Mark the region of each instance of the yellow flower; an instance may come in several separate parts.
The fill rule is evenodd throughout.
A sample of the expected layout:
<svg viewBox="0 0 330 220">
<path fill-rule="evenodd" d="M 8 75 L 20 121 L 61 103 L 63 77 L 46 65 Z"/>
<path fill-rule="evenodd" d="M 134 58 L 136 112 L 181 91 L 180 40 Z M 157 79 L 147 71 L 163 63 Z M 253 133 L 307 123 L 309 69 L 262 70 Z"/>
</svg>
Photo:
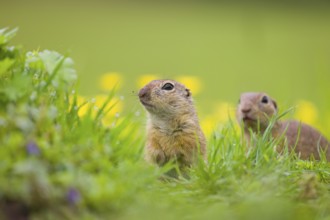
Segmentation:
<svg viewBox="0 0 330 220">
<path fill-rule="evenodd" d="M 79 109 L 78 112 L 78 116 L 81 117 L 85 115 L 88 111 L 89 107 L 90 109 L 90 104 L 88 103 L 83 104 L 82 100 L 80 105 L 79 103 L 78 105 Z M 86 99 L 85 101 L 87 101 Z"/>
<path fill-rule="evenodd" d="M 157 75 L 151 74 L 145 74 L 147 75 L 143 75 L 138 78 L 137 84 L 138 88 L 142 88 L 143 87 L 151 81 L 154 80 L 159 79 Z"/>
<path fill-rule="evenodd" d="M 100 88 L 105 91 L 110 91 L 114 89 L 115 88 L 117 89 L 121 87 L 122 82 L 122 78 L 119 73 L 114 72 L 110 72 L 105 74 L 104 74 L 100 77 L 99 82 Z"/>
<path fill-rule="evenodd" d="M 214 130 L 218 129 L 223 125 L 227 123 L 231 120 L 235 122 L 235 106 L 230 103 L 224 102 L 220 102 L 214 108 L 212 113 L 206 116 L 201 118 L 201 126 L 206 136 L 207 137 L 208 137 L 212 134 Z M 233 124 L 235 129 L 239 128 L 238 122 Z"/>
<path fill-rule="evenodd" d="M 216 105 L 214 114 L 218 121 L 222 123 L 229 121 L 229 119 L 235 120 L 235 109 L 234 105 L 231 104 L 226 102 L 221 102 Z"/>
<path fill-rule="evenodd" d="M 201 125 L 201 127 L 204 133 L 207 138 L 210 137 L 210 136 L 213 132 L 216 127 L 217 124 L 215 118 L 211 115 L 209 115 L 205 117 L 202 117 L 202 119 L 200 123 Z"/>
<path fill-rule="evenodd" d="M 85 102 L 87 102 L 87 101 L 86 97 L 79 95 L 77 95 L 76 98 L 76 105 L 73 107 L 76 108 L 78 111 L 78 116 L 81 117 L 87 113 L 88 112 L 89 104 Z M 73 104 L 74 98 L 72 95 L 69 100 L 70 100 L 71 105 Z"/>
<path fill-rule="evenodd" d="M 299 120 L 308 124 L 315 125 L 317 121 L 318 117 L 318 113 L 317 109 L 314 104 L 308 101 L 304 100 L 301 100 L 297 102 L 297 107 L 294 116 L 297 120 Z"/>
<path fill-rule="evenodd" d="M 199 77 L 191 76 L 178 76 L 180 77 L 176 77 L 176 80 L 185 85 L 192 93 L 194 95 L 198 94 L 200 91 L 202 86 L 201 83 L 201 79 L 197 78 Z"/>
<path fill-rule="evenodd" d="M 119 98 L 115 97 L 113 97 L 106 105 L 104 109 L 105 113 L 103 116 L 102 120 L 104 124 L 108 124 L 112 122 L 114 118 L 115 117 L 119 117 L 119 113 L 122 111 L 123 107 L 123 103 Z M 106 95 L 97 95 L 95 98 L 95 110 L 96 112 L 100 110 L 103 106 L 108 98 L 108 96 Z"/>
</svg>

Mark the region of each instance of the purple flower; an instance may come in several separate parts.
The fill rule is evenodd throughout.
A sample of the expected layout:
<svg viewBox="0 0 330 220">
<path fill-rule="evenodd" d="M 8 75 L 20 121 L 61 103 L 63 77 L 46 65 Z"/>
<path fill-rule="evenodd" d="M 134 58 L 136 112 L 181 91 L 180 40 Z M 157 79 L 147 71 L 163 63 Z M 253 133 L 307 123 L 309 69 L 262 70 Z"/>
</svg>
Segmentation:
<svg viewBox="0 0 330 220">
<path fill-rule="evenodd" d="M 36 143 L 33 141 L 29 141 L 26 146 L 27 153 L 31 155 L 38 155 L 40 154 L 40 150 Z"/>
<path fill-rule="evenodd" d="M 80 198 L 80 194 L 78 190 L 74 188 L 70 188 L 67 192 L 66 197 L 67 201 L 71 204 L 73 205 L 77 204 L 80 200 L 81 196 Z"/>
</svg>

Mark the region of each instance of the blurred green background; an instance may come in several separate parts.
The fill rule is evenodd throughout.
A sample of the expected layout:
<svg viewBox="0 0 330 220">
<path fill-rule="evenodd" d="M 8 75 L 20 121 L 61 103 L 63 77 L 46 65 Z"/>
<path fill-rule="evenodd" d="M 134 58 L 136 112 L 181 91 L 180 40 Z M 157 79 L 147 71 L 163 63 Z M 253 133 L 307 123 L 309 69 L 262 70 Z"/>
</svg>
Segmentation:
<svg viewBox="0 0 330 220">
<path fill-rule="evenodd" d="M 138 105 L 137 98 L 131 91 L 138 92 L 137 79 L 145 74 L 156 74 L 163 78 L 173 78 L 180 75 L 190 75 L 199 77 L 203 86 L 201 92 L 195 97 L 201 111 L 207 112 L 214 103 L 222 101 L 235 103 L 242 91 L 265 91 L 278 100 L 281 106 L 292 106 L 295 100 L 304 99 L 311 101 L 323 112 L 328 111 L 330 96 L 330 6 L 324 1 L 267 1 L 254 2 L 180 1 L 68 1 L 23 1 L 13 0 L 0 3 L 0 27 L 19 27 L 20 31 L 13 43 L 22 45 L 29 50 L 39 48 L 56 50 L 62 53 L 68 53 L 75 61 L 80 80 L 80 93 L 84 95 L 93 95 L 100 92 L 98 82 L 101 75 L 108 72 L 119 72 L 124 80 L 120 93 L 126 98 L 128 105 Z"/>
</svg>

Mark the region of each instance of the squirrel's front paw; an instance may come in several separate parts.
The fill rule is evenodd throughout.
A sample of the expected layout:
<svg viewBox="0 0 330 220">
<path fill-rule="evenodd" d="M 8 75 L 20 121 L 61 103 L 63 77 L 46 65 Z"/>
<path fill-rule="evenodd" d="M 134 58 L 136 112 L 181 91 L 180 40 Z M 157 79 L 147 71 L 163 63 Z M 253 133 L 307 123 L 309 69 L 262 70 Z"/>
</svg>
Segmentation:
<svg viewBox="0 0 330 220">
<path fill-rule="evenodd" d="M 160 151 L 156 153 L 155 156 L 154 160 L 156 164 L 159 164 L 157 165 L 162 166 L 167 162 L 166 157 L 163 151 L 159 150 Z"/>
<path fill-rule="evenodd" d="M 160 165 L 158 166 L 163 166 L 167 161 L 165 153 L 161 150 L 157 149 L 149 149 L 148 153 L 147 151 L 146 153 L 146 157 L 147 161 L 148 161 L 155 164 Z"/>
</svg>

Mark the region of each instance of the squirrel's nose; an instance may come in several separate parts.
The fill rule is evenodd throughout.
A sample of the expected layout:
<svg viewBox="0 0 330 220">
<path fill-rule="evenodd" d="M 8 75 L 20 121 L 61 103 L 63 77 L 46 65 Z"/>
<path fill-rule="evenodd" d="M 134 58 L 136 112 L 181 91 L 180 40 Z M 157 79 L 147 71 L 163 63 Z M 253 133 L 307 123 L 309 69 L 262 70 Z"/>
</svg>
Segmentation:
<svg viewBox="0 0 330 220">
<path fill-rule="evenodd" d="M 149 97 L 148 88 L 145 87 L 140 90 L 138 95 L 140 99 L 145 99 Z"/>
<path fill-rule="evenodd" d="M 241 112 L 247 114 L 245 113 L 249 113 L 251 111 L 251 107 L 245 107 L 241 109 Z"/>
</svg>

